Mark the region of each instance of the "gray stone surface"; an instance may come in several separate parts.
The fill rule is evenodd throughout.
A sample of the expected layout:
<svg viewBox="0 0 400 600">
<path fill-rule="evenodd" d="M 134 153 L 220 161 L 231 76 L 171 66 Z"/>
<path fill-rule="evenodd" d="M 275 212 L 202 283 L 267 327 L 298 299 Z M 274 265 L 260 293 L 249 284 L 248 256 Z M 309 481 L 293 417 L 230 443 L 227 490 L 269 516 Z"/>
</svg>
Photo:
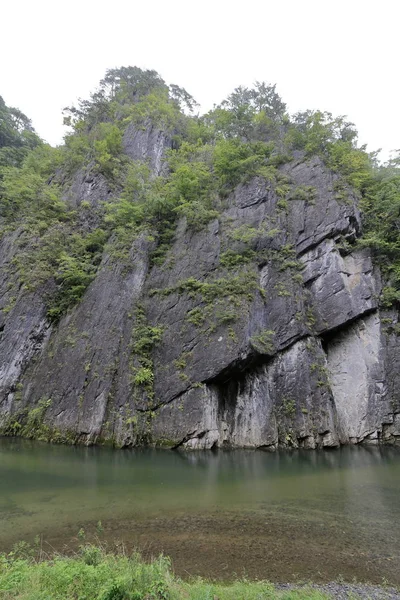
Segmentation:
<svg viewBox="0 0 400 600">
<path fill-rule="evenodd" d="M 343 443 L 349 442 L 356 443 L 367 439 L 371 442 L 377 441 L 382 428 L 382 423 L 386 421 L 392 410 L 387 394 L 387 387 L 385 375 L 384 350 L 381 339 L 380 322 L 379 315 L 376 313 L 359 320 L 342 331 L 327 344 L 327 363 L 331 386 L 337 412 L 340 436 Z"/>
<path fill-rule="evenodd" d="M 128 260 L 118 261 L 105 252 L 96 277 L 81 301 L 55 326 L 48 324 L 40 289 L 34 295 L 20 288 L 11 264 L 18 249 L 18 233 L 4 235 L 0 242 L 0 428 L 12 416 L 37 406 L 41 400 L 51 400 L 43 418 L 48 427 L 68 435 L 68 440 L 89 443 L 108 441 L 122 446 L 149 443 L 192 449 L 232 446 L 275 448 L 280 446 L 309 448 L 335 446 L 341 443 L 400 442 L 400 351 L 396 312 L 380 315 L 376 304 L 382 283 L 367 250 L 342 251 L 343 240 L 352 243 L 360 233 L 360 220 L 355 197 L 349 192 L 345 202 L 335 196 L 336 177 L 316 158 L 308 161 L 298 158 L 280 169 L 294 191 L 299 185 L 315 188 L 309 199 L 293 193 L 283 204 L 271 182 L 259 177 L 238 186 L 220 205 L 220 216 L 200 231 L 193 231 L 183 219 L 178 223 L 174 239 L 162 265 L 151 266 L 152 243 L 144 235 L 133 243 Z M 147 161 L 156 176 L 165 170 L 164 151 L 172 145 L 169 136 L 152 126 L 140 130 L 130 124 L 124 135 L 124 149 L 131 158 Z M 78 171 L 65 197 L 91 228 L 104 201 L 112 194 L 103 178 Z M 140 305 L 148 325 L 163 332 L 151 353 L 154 378 L 153 393 L 133 381 L 140 359 L 133 353 L 137 310 Z M 226 261 L 228 249 L 239 257 L 250 250 L 248 263 L 235 265 Z"/>
<path fill-rule="evenodd" d="M 312 202 L 301 200 L 292 200 L 289 216 L 289 226 L 295 241 L 297 252 L 301 253 L 317 244 L 326 238 L 340 239 L 343 235 L 346 239 L 353 239 L 360 232 L 361 222 L 355 196 L 350 191 L 346 202 L 337 200 L 334 186 L 339 177 L 332 172 L 326 169 L 319 157 L 315 157 L 307 161 L 301 160 L 286 165 L 283 169 L 295 186 L 313 186 L 317 192 Z"/>
<path fill-rule="evenodd" d="M 105 178 L 101 174 L 95 173 L 90 170 L 82 170 L 80 169 L 73 178 L 72 182 L 63 193 L 63 200 L 72 207 L 76 209 L 80 207 L 83 202 L 89 204 L 92 209 L 97 209 L 101 208 L 102 203 L 107 201 L 111 194 L 111 189 Z M 93 215 L 93 210 L 91 214 Z"/>
<path fill-rule="evenodd" d="M 29 365 L 41 351 L 48 341 L 52 328 L 45 318 L 46 313 L 44 304 L 39 294 L 27 293 L 20 286 L 13 267 L 13 260 L 18 250 L 18 243 L 21 233 L 17 231 L 11 234 L 4 235 L 0 242 L 0 424 L 6 420 L 8 416 L 13 410 L 13 402 L 18 383 L 24 374 Z"/>
<path fill-rule="evenodd" d="M 301 256 L 304 267 L 302 273 L 305 285 L 310 292 L 312 308 L 315 320 L 315 329 L 319 334 L 336 328 L 377 308 L 380 290 L 379 277 L 374 271 L 368 250 L 356 251 L 342 257 L 333 239 L 326 239 Z"/>
<path fill-rule="evenodd" d="M 105 427 L 104 436 L 114 438 L 114 429 L 120 425 L 120 418 L 131 402 L 127 380 L 129 376 L 129 348 L 134 320 L 133 310 L 141 292 L 147 270 L 147 242 L 139 239 L 131 248 L 131 267 L 127 269 L 114 264 L 109 256 L 105 256 L 97 277 L 90 287 L 77 309 L 63 318 L 51 339 L 42 358 L 27 372 L 23 392 L 23 403 L 34 405 L 42 398 L 50 398 L 52 402 L 46 413 L 46 418 L 53 427 L 76 433 L 78 440 L 95 442 Z"/>
<path fill-rule="evenodd" d="M 153 428 L 154 434 L 161 438 L 164 434 L 169 444 L 190 449 L 200 449 L 226 446 L 275 448 L 279 446 L 311 448 L 340 445 L 337 433 L 336 411 L 327 381 L 325 355 L 318 339 L 310 337 L 296 343 L 262 366 L 248 372 L 239 379 L 230 378 L 226 381 L 216 382 L 192 389 L 161 408 L 156 416 Z"/>
<path fill-rule="evenodd" d="M 171 140 L 170 136 L 150 123 L 145 127 L 139 127 L 132 123 L 126 129 L 123 138 L 123 147 L 126 154 L 133 159 L 147 162 L 156 176 L 162 174 L 166 167 L 165 162 L 165 151 L 171 147 Z"/>
</svg>

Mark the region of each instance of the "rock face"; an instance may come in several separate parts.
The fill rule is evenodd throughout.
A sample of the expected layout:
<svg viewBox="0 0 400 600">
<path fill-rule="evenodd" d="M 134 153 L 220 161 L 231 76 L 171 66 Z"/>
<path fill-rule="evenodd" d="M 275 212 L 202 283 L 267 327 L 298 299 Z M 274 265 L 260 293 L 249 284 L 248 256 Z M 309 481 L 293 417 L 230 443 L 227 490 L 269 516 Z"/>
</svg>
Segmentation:
<svg viewBox="0 0 400 600">
<path fill-rule="evenodd" d="M 155 176 L 162 174 L 165 169 L 165 151 L 171 147 L 171 139 L 159 129 L 148 123 L 146 127 L 138 128 L 131 123 L 126 129 L 123 138 L 123 145 L 124 151 L 131 159 L 143 161 L 147 161 Z"/>
<path fill-rule="evenodd" d="M 178 224 L 175 237 L 162 265 L 151 265 L 152 242 L 144 235 L 134 241 L 127 258 L 121 262 L 106 251 L 97 274 L 80 303 L 55 325 L 48 324 L 40 290 L 34 294 L 21 290 L 8 269 L 18 248 L 18 232 L 4 236 L 0 246 L 1 279 L 0 346 L 0 425 L 5 433 L 20 433 L 62 441 L 90 443 L 111 442 L 121 446 L 149 443 L 196 450 L 224 446 L 276 448 L 280 446 L 312 448 L 363 442 L 400 442 L 400 346 L 396 334 L 397 314 L 380 314 L 377 301 L 381 286 L 379 274 L 368 251 L 351 249 L 362 228 L 356 200 L 349 191 L 347 201 L 337 200 L 334 189 L 337 177 L 317 158 L 306 160 L 298 158 L 280 168 L 293 190 L 303 190 L 283 203 L 273 185 L 259 176 L 237 187 L 224 201 L 219 216 L 200 231 L 193 231 L 183 218 Z M 126 153 L 133 159 L 147 160 L 156 176 L 165 170 L 164 152 L 172 143 L 162 132 L 150 126 L 140 131 L 129 125 L 123 140 Z M 78 174 L 65 197 L 78 211 L 82 201 L 97 209 L 102 199 L 110 194 L 104 179 Z M 147 371 L 140 368 L 145 348 Z"/>
</svg>

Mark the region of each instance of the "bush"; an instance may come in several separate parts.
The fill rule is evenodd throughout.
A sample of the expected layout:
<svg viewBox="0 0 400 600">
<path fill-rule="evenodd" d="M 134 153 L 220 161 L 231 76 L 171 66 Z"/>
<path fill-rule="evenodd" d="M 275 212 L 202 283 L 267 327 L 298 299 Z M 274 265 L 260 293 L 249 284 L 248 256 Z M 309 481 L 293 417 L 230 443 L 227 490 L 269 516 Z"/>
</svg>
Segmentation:
<svg viewBox="0 0 400 600">
<path fill-rule="evenodd" d="M 192 581 L 183 582 L 172 574 L 170 560 L 163 555 L 149 563 L 142 562 L 140 555 L 115 555 L 108 553 L 101 547 L 87 545 L 82 547 L 79 554 L 71 557 L 57 555 L 43 559 L 36 559 L 29 554 L 28 549 L 24 547 L 23 558 L 14 553 L 0 555 L 0 596 L 6 600 L 70 600 L 74 598 L 82 600 L 208 600 L 215 598 L 222 600 L 328 600 L 326 595 L 311 588 L 305 587 L 293 590 L 278 590 L 271 584 L 265 581 L 255 581 L 241 580 L 226 584 L 197 579 Z"/>
<path fill-rule="evenodd" d="M 223 139 L 217 141 L 214 152 L 213 167 L 218 178 L 221 191 L 228 191 L 243 180 L 248 179 L 257 175 L 262 175 L 266 174 L 266 161 L 270 156 L 273 150 L 273 144 L 268 144 L 261 142 L 244 143 L 237 139 Z"/>
</svg>

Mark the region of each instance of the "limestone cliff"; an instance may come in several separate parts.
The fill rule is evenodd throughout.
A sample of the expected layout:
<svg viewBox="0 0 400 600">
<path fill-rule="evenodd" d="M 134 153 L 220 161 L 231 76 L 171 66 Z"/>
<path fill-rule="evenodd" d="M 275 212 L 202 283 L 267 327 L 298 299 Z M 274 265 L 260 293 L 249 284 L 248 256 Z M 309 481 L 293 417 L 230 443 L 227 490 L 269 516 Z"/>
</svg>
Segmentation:
<svg viewBox="0 0 400 600">
<path fill-rule="evenodd" d="M 20 286 L 10 267 L 18 250 L 18 229 L 3 235 L 0 244 L 0 357 L 0 421 L 3 433 L 30 435 L 48 440 L 88 443 L 111 442 L 119 446 L 153 444 L 191 449 L 229 446 L 275 448 L 279 446 L 313 448 L 363 442 L 400 442 L 400 345 L 394 331 L 396 312 L 381 314 L 377 304 L 381 286 L 379 270 L 373 264 L 369 251 L 353 245 L 362 230 L 356 198 L 349 187 L 338 197 L 335 184 L 339 176 L 328 169 L 318 157 L 307 158 L 297 153 L 278 169 L 295 192 L 284 202 L 269 180 L 258 175 L 239 185 L 221 203 L 218 216 L 197 231 L 182 216 L 162 265 L 151 260 L 155 241 L 144 233 L 136 239 L 122 261 L 105 248 L 97 274 L 79 303 L 56 323 L 48 320 L 42 290 L 29 291 Z M 166 168 L 162 158 L 172 139 L 152 125 L 138 130 L 131 124 L 124 134 L 124 152 L 133 159 L 147 160 L 157 176 Z M 66 202 L 94 220 L 100 202 L 113 194 L 104 177 L 78 171 L 64 192 Z M 153 367 L 146 380 L 141 382 L 138 372 L 143 354 Z"/>
</svg>

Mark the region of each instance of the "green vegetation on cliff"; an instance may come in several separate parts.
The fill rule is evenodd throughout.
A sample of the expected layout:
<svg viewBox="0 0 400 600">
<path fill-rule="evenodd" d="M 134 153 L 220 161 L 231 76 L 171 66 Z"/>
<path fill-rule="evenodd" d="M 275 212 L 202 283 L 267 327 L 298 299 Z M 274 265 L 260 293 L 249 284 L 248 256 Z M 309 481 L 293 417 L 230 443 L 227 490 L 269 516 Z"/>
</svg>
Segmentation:
<svg viewBox="0 0 400 600">
<path fill-rule="evenodd" d="M 363 195 L 360 205 L 364 219 L 364 235 L 360 242 L 365 246 L 372 248 L 381 268 L 386 280 L 386 285 L 383 290 L 382 299 L 383 305 L 387 307 L 393 304 L 400 307 L 400 156 L 389 161 L 385 166 L 374 169 L 373 176 L 363 190 Z"/>
<path fill-rule="evenodd" d="M 20 166 L 26 155 L 34 148 L 42 142 L 33 130 L 31 122 L 19 109 L 7 106 L 0 95 L 0 167 L 5 167 Z"/>
<path fill-rule="evenodd" d="M 19 110 L 7 107 L 0 97 L 0 231 L 18 230 L 20 251 L 10 268 L 25 289 L 39 290 L 46 302 L 50 319 L 57 320 L 80 299 L 95 275 L 105 248 L 112 257 L 126 260 L 133 240 L 144 232 L 154 243 L 152 264 L 162 265 L 174 237 L 178 220 L 184 216 L 187 226 L 197 232 L 219 216 L 227 196 L 240 184 L 256 177 L 268 182 L 278 198 L 277 208 L 284 213 L 292 199 L 315 203 L 315 189 L 294 188 L 280 170 L 280 165 L 318 155 L 337 176 L 333 186 L 337 200 L 346 203 L 353 190 L 358 195 L 364 219 L 364 235 L 358 243 L 372 248 L 383 270 L 386 281 L 382 302 L 386 305 L 400 302 L 400 172 L 398 159 L 379 167 L 374 154 L 357 145 L 357 133 L 353 125 L 342 118 L 318 111 L 307 111 L 290 117 L 274 86 L 257 82 L 252 89 L 239 87 L 221 104 L 203 116 L 194 115 L 195 101 L 186 91 L 175 85 L 168 86 L 156 72 L 126 67 L 110 70 L 89 99 L 65 110 L 65 121 L 72 129 L 62 146 L 53 148 L 42 142 L 34 132 L 29 120 Z M 124 151 L 124 134 L 129 126 L 138 131 L 157 130 L 168 140 L 169 148 L 162 168 L 155 174 L 147 163 L 129 158 Z M 69 200 L 68 191 L 78 178 L 103 182 L 102 197 L 95 207 L 84 201 L 78 206 Z M 234 271 L 232 277 L 239 277 L 257 257 L 252 247 L 240 249 L 225 248 L 220 266 Z"/>
</svg>

